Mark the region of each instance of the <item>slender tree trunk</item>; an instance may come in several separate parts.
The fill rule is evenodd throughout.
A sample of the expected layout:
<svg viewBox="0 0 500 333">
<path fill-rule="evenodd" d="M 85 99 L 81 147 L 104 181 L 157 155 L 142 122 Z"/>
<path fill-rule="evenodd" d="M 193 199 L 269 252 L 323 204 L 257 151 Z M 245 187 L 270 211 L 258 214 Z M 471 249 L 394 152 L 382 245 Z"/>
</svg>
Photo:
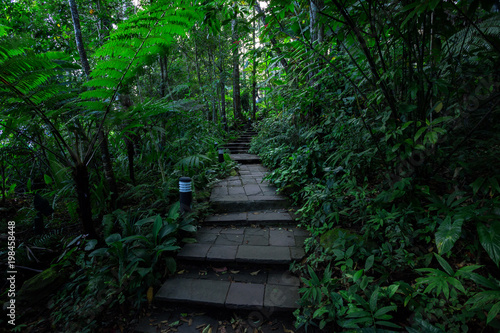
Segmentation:
<svg viewBox="0 0 500 333">
<path fill-rule="evenodd" d="M 116 201 L 118 197 L 118 190 L 110 156 L 108 145 L 108 137 L 102 129 L 98 134 L 98 139 L 100 142 L 100 147 L 103 165 L 105 177 L 110 191 L 110 206 L 114 211 L 116 208 Z"/>
<path fill-rule="evenodd" d="M 277 42 L 275 38 L 271 36 L 270 40 L 273 47 L 273 49 L 281 59 L 280 62 L 285 71 L 288 72 L 288 64 L 287 62 L 282 55 L 281 49 L 277 46 Z M 266 25 L 266 21 L 265 23 L 266 16 L 264 12 L 261 8 L 258 1 L 256 1 L 254 7 L 261 16 L 261 21 L 263 25 Z"/>
<path fill-rule="evenodd" d="M 310 4 L 309 8 L 310 18 L 309 26 L 310 36 L 310 42 L 313 47 L 320 47 L 323 39 L 323 30 L 318 22 L 318 13 L 322 5 L 322 0 L 310 0 Z M 319 73 L 319 63 L 320 59 L 314 58 L 313 62 L 310 66 L 314 69 L 310 71 L 308 79 L 309 80 L 308 84 L 315 90 L 315 95 L 320 94 L 321 87 L 317 83 L 316 75 Z M 321 115 L 321 109 L 319 105 L 313 100 L 311 104 L 312 116 L 316 118 Z"/>
<path fill-rule="evenodd" d="M 257 96 L 256 98 L 257 93 L 256 84 L 256 75 L 257 63 L 255 51 L 256 49 L 256 39 L 255 35 L 256 27 L 256 23 L 254 20 L 253 25 L 253 30 L 252 34 L 253 42 L 253 52 L 254 50 L 253 59 L 252 81 L 252 118 L 255 122 L 256 118 L 256 102 Z M 255 6 L 253 9 L 253 14 L 255 17 Z"/>
<path fill-rule="evenodd" d="M 75 181 L 78 201 L 79 207 L 78 212 L 81 224 L 85 233 L 88 234 L 90 239 L 100 239 L 95 229 L 92 217 L 91 202 L 90 198 L 91 192 L 90 193 L 89 175 L 87 166 L 83 163 L 78 163 L 73 169 L 73 177 Z"/>
<path fill-rule="evenodd" d="M 126 134 L 124 139 L 127 151 L 128 164 L 129 172 L 129 177 L 131 181 L 134 186 L 136 184 L 134 164 L 135 152 L 135 143 L 138 142 L 139 136 L 135 133 L 128 136 Z M 123 109 L 128 110 L 133 104 L 133 103 L 129 95 L 125 94 L 121 94 L 119 98 L 120 103 Z"/>
<path fill-rule="evenodd" d="M 82 66 L 85 74 L 88 78 L 90 74 L 90 68 L 87 57 L 86 51 L 84 46 L 83 41 L 81 30 L 80 21 L 78 11 L 76 4 L 76 0 L 68 0 L 69 2 L 73 23 L 75 34 L 75 39 Z"/>
<path fill-rule="evenodd" d="M 211 85 L 215 91 L 212 91 L 211 96 L 213 110 L 212 108 L 212 122 L 216 123 L 217 121 L 217 102 L 216 104 L 217 96 L 217 85 L 215 84 L 214 83 L 216 75 L 215 72 L 215 50 L 209 49 L 210 74 L 210 78 L 209 79 L 211 83 Z"/>
<path fill-rule="evenodd" d="M 235 14 L 231 24 L 232 34 L 233 56 L 233 107 L 235 123 L 242 119 L 241 108 L 240 82 L 239 59 L 239 45 L 237 26 L 237 14 L 235 11 Z M 237 4 L 235 3 L 234 7 L 236 11 Z"/>
<path fill-rule="evenodd" d="M 159 56 L 160 70 L 161 79 L 160 88 L 160 95 L 162 98 L 165 97 L 165 66 L 162 55 Z"/>
<path fill-rule="evenodd" d="M 118 195 L 118 190 L 113 170 L 111 157 L 109 151 L 107 133 L 106 135 L 101 128 L 98 134 L 99 144 L 101 152 L 103 167 L 109 190 L 111 193 L 111 200 L 110 205 L 113 210 L 116 204 L 116 199 Z M 82 38 L 81 29 L 78 11 L 75 0 L 69 0 L 73 22 L 75 33 L 75 38 L 82 65 L 87 78 L 90 79 L 90 74 L 91 72 Z"/>
</svg>

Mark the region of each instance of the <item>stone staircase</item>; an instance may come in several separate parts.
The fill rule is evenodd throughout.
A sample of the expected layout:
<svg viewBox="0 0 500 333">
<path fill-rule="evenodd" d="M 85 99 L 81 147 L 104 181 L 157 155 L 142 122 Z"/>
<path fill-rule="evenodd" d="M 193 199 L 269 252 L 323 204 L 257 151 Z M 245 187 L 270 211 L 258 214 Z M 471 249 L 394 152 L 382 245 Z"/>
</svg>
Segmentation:
<svg viewBox="0 0 500 333">
<path fill-rule="evenodd" d="M 256 135 L 256 133 L 252 131 L 246 131 L 236 140 L 223 146 L 222 148 L 229 150 L 230 154 L 230 158 L 234 161 L 238 162 L 240 164 L 258 164 L 261 162 L 259 156 L 251 154 L 248 154 L 248 151 L 252 137 Z"/>
<path fill-rule="evenodd" d="M 267 171 L 260 163 L 258 156 L 248 154 L 247 150 L 253 133 L 249 132 L 244 134 L 235 142 L 226 145 L 232 159 L 240 163 L 239 174 L 220 181 L 213 187 L 210 199 L 215 214 L 206 218 L 196 233 L 196 243 L 184 245 L 177 257 L 178 269 L 176 276 L 167 280 L 156 294 L 154 303 L 175 304 L 182 304 L 212 309 L 236 309 L 258 314 L 257 317 L 268 320 L 274 315 L 289 315 L 297 308 L 299 280 L 287 270 L 293 260 L 301 260 L 304 256 L 303 243 L 308 234 L 295 226 L 293 215 L 287 211 L 288 201 L 285 197 L 278 195 L 273 187 L 262 179 Z"/>
</svg>

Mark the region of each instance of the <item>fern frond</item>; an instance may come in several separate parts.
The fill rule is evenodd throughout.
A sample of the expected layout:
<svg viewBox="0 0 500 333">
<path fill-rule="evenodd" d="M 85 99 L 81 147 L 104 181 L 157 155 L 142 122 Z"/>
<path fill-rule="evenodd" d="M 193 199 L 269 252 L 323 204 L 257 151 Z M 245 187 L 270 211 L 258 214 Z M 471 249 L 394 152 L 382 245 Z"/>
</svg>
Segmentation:
<svg viewBox="0 0 500 333">
<path fill-rule="evenodd" d="M 447 48 L 444 49 L 452 54 L 458 55 L 463 46 L 463 50 L 469 54 L 473 54 L 479 52 L 486 52 L 493 51 L 493 47 L 484 37 L 484 36 L 475 29 L 471 27 L 469 28 L 465 28 L 450 37 L 447 44 Z M 476 25 L 485 36 L 497 41 L 500 37 L 500 14 L 496 14 L 491 17 Z"/>
<path fill-rule="evenodd" d="M 108 78 L 99 77 L 94 79 L 93 79 L 85 83 L 84 82 L 84 86 L 91 87 L 101 87 L 113 89 L 114 88 L 119 84 L 119 80 Z M 80 95 L 81 98 L 85 98 L 85 96 Z"/>
<path fill-rule="evenodd" d="M 197 169 L 204 166 L 207 162 L 211 161 L 210 158 L 205 155 L 200 154 L 196 154 L 196 155 L 189 156 L 182 159 L 178 162 L 176 163 L 176 167 L 177 167 L 183 170 L 196 169 Z"/>
<path fill-rule="evenodd" d="M 104 101 L 81 101 L 76 104 L 89 111 L 105 111 L 107 107 L 107 103 Z"/>
<path fill-rule="evenodd" d="M 112 97 L 113 93 L 113 91 L 109 89 L 97 89 L 95 90 L 91 90 L 81 93 L 80 96 L 82 98 L 96 98 L 107 99 Z"/>
</svg>

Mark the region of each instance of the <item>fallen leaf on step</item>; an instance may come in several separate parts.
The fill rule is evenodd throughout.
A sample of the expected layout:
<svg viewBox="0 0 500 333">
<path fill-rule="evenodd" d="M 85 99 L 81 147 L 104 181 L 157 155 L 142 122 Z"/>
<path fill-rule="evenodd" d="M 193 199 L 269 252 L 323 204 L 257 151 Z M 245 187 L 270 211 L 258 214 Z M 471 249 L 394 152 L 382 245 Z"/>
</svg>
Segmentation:
<svg viewBox="0 0 500 333">
<path fill-rule="evenodd" d="M 199 271 L 199 275 L 204 276 L 202 275 L 207 275 L 207 271 L 201 270 Z"/>
<path fill-rule="evenodd" d="M 227 271 L 227 267 L 217 268 L 213 267 L 212 270 L 213 268 L 214 272 L 218 272 L 219 273 Z"/>
<path fill-rule="evenodd" d="M 287 329 L 283 323 L 283 329 L 284 333 L 294 333 L 294 331 L 292 330 Z"/>
<path fill-rule="evenodd" d="M 259 275 L 257 274 L 261 271 L 259 269 L 258 271 L 252 272 L 249 274 L 253 276 Z"/>
<path fill-rule="evenodd" d="M 154 287 L 150 286 L 147 291 L 147 295 L 148 305 L 149 303 L 150 305 L 153 300 L 153 288 Z"/>
<path fill-rule="evenodd" d="M 203 330 L 202 333 L 211 333 L 212 331 L 212 329 L 210 325 L 206 326 Z"/>
<path fill-rule="evenodd" d="M 180 270 L 182 271 L 178 271 L 177 274 L 182 274 L 186 271 L 184 270 Z"/>
<path fill-rule="evenodd" d="M 241 271 L 232 270 L 229 272 L 233 274 L 237 274 Z"/>
<path fill-rule="evenodd" d="M 188 322 L 188 326 L 191 326 L 193 321 L 193 320 L 191 317 Z"/>
</svg>

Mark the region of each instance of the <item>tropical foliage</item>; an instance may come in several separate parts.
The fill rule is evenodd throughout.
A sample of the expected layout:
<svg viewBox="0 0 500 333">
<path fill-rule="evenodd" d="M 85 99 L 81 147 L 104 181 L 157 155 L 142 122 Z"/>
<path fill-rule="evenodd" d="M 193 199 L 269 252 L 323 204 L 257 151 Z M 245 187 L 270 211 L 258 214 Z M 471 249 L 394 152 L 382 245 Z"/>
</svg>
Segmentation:
<svg viewBox="0 0 500 333">
<path fill-rule="evenodd" d="M 102 323 L 116 329 L 125 323 L 106 323 L 106 314 L 145 306 L 163 278 L 175 271 L 175 252 L 183 242 L 189 242 L 199 216 L 206 212 L 207 185 L 230 172 L 232 163 L 216 164 L 216 144 L 226 141 L 251 118 L 259 133 L 251 148 L 272 171 L 267 178 L 296 203 L 301 225 L 312 233 L 306 242 L 307 258 L 291 267 L 302 280 L 300 307 L 295 313 L 297 328 L 331 331 L 372 331 L 493 332 L 500 329 L 500 228 L 499 117 L 500 3 L 492 0 L 430 1 L 272 0 L 266 2 L 186 1 L 73 0 L 69 1 L 0 0 L 0 187 L 2 228 L 12 219 L 23 236 L 16 249 L 18 265 L 28 268 L 19 279 L 28 280 L 34 271 L 57 271 L 64 287 L 53 292 L 49 313 L 32 323 L 33 313 L 26 313 L 18 330 L 29 326 L 66 331 L 92 331 Z M 177 181 L 180 176 L 193 177 L 195 201 L 193 214 L 178 212 Z M 36 236 L 30 228 L 37 212 L 31 205 L 35 193 L 45 198 L 55 213 L 46 218 L 47 233 Z"/>
</svg>

